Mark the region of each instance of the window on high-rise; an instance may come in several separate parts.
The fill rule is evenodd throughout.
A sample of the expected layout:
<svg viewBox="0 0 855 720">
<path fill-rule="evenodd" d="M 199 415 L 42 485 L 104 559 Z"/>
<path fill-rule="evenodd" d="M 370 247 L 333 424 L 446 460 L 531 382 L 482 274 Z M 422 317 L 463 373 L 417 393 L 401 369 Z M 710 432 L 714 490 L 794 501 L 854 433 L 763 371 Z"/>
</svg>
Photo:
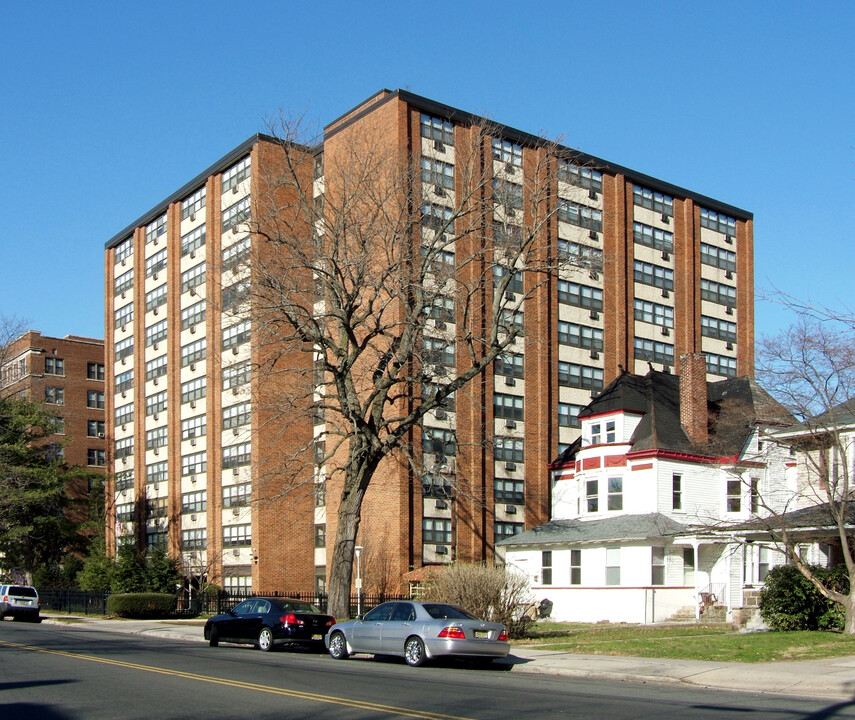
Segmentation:
<svg viewBox="0 0 855 720">
<path fill-rule="evenodd" d="M 251 156 L 247 156 L 227 170 L 222 175 L 222 192 L 225 193 L 230 190 L 234 190 L 242 181 L 250 176 L 251 170 Z"/>
<path fill-rule="evenodd" d="M 667 217 L 673 216 L 673 197 L 635 184 L 633 194 L 633 198 L 634 204 L 644 208 L 650 209 Z"/>
<path fill-rule="evenodd" d="M 493 158 L 500 161 L 515 167 L 522 167 L 522 145 L 503 138 L 493 138 L 492 143 L 492 152 Z"/>
<path fill-rule="evenodd" d="M 181 201 L 181 219 L 194 219 L 194 216 L 206 206 L 206 187 L 204 186 L 193 193 Z"/>
<path fill-rule="evenodd" d="M 454 146 L 454 127 L 450 120 L 421 113 L 420 130 L 421 137 L 427 138 L 443 145 Z"/>
</svg>

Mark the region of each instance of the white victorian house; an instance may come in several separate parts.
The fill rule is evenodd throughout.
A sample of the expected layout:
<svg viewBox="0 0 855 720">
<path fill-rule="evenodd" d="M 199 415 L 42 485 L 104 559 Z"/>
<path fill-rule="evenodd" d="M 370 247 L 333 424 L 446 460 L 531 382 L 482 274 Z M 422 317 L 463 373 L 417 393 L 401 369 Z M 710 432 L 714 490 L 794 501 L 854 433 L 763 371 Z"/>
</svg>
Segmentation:
<svg viewBox="0 0 855 720">
<path fill-rule="evenodd" d="M 552 618 L 570 621 L 658 622 L 678 616 L 697 617 L 709 607 L 722 616 L 733 617 L 733 611 L 749 605 L 770 566 L 784 562 L 784 556 L 771 545 L 753 541 L 727 530 L 765 513 L 765 507 L 784 509 L 795 488 L 787 487 L 788 450 L 764 439 L 768 430 L 792 425 L 793 417 L 751 378 L 735 378 L 707 383 L 704 355 L 696 354 L 681 357 L 681 376 L 652 370 L 645 377 L 623 372 L 580 413 L 581 437 L 552 464 L 552 521 L 499 542 L 507 563 L 520 569 L 530 580 L 533 597 L 553 602 Z"/>
</svg>

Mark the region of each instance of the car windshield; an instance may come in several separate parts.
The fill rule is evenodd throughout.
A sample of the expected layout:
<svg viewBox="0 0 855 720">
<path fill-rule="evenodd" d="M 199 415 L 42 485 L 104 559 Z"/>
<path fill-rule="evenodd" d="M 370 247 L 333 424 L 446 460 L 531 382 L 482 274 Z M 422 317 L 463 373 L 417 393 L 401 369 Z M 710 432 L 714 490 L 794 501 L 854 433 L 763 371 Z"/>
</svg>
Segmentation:
<svg viewBox="0 0 855 720">
<path fill-rule="evenodd" d="M 20 586 L 11 586 L 9 589 L 9 594 L 12 595 L 24 597 L 37 597 L 37 594 L 34 588 L 30 587 Z"/>
<path fill-rule="evenodd" d="M 424 603 L 423 606 L 426 611 L 432 618 L 439 619 L 469 619 L 478 620 L 478 618 L 463 608 L 459 606 L 445 604 L 431 603 Z"/>
</svg>

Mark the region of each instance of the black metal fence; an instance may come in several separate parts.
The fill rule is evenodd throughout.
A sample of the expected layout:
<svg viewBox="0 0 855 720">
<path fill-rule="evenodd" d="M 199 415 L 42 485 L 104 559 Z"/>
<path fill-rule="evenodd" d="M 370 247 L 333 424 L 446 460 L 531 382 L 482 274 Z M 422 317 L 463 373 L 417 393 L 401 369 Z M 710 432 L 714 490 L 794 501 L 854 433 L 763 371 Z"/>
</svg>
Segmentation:
<svg viewBox="0 0 855 720">
<path fill-rule="evenodd" d="M 270 597 L 287 597 L 314 603 L 322 612 L 326 612 L 328 607 L 328 595 L 314 592 L 283 592 L 279 591 L 258 593 L 247 592 L 243 593 L 214 590 L 200 594 L 194 592 L 191 598 L 185 594 L 177 598 L 175 615 L 179 617 L 193 617 L 200 614 L 219 614 L 227 612 L 244 600 L 259 595 Z M 88 615 L 106 615 L 107 598 L 111 593 L 104 591 L 91 591 L 38 588 L 42 610 Z M 362 594 L 361 598 L 354 594 L 350 599 L 350 616 L 354 618 L 361 607 L 363 613 L 383 602 L 411 599 L 405 595 L 380 593 L 382 594 Z"/>
</svg>

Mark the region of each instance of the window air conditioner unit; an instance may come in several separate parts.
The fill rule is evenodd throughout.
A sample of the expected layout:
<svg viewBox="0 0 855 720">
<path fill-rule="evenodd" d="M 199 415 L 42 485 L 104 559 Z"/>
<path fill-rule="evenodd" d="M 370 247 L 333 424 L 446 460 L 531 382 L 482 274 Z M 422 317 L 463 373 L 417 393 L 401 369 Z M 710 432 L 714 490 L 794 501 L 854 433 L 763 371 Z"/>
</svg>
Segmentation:
<svg viewBox="0 0 855 720">
<path fill-rule="evenodd" d="M 196 445 L 196 441 L 195 437 L 194 437 L 190 439 L 190 442 L 191 446 L 195 447 Z"/>
<path fill-rule="evenodd" d="M 505 423 L 505 427 L 511 429 L 516 428 L 516 424 L 515 420 L 511 419 L 506 419 Z"/>
<path fill-rule="evenodd" d="M 153 449 L 153 454 L 157 456 L 158 454 L 159 456 L 159 449 L 156 445 Z"/>
<path fill-rule="evenodd" d="M 121 426 L 121 428 L 123 431 L 126 430 L 126 425 L 124 422 Z"/>
<path fill-rule="evenodd" d="M 190 403 L 190 407 L 194 409 L 196 408 L 196 402 L 195 400 L 191 400 Z"/>
<path fill-rule="evenodd" d="M 731 270 L 727 270 L 725 273 L 726 280 L 727 279 L 732 279 L 733 277 L 733 273 Z"/>
<path fill-rule="evenodd" d="M 591 310 L 589 314 L 590 319 L 594 320 L 598 320 L 599 319 L 599 315 L 598 311 L 594 310 Z"/>
<path fill-rule="evenodd" d="M 126 391 L 122 391 L 121 393 L 121 397 L 124 398 L 126 398 Z"/>
<path fill-rule="evenodd" d="M 232 349 L 232 354 L 234 355 L 238 355 L 238 347 L 236 346 L 235 345 Z"/>
<path fill-rule="evenodd" d="M 238 549 L 236 548 L 234 549 L 233 549 L 232 553 L 234 557 L 238 557 L 239 555 L 240 554 Z"/>
<path fill-rule="evenodd" d="M 190 326 L 190 332 L 191 334 L 195 334 L 196 330 L 196 328 L 195 324 Z"/>
<path fill-rule="evenodd" d="M 159 349 L 159 345 L 156 341 L 153 345 L 153 350 L 157 351 Z"/>
<path fill-rule="evenodd" d="M 234 428 L 233 429 L 233 435 L 236 436 L 239 434 L 239 429 L 240 428 L 236 427 Z"/>
<path fill-rule="evenodd" d="M 662 251 L 661 257 L 663 261 L 669 261 L 670 259 L 670 254 L 666 251 Z"/>
<path fill-rule="evenodd" d="M 158 385 L 158 379 L 156 376 L 152 381 L 153 385 L 156 386 Z"/>
<path fill-rule="evenodd" d="M 196 295 L 196 291 L 194 286 L 189 289 L 189 293 L 191 296 L 195 296 Z"/>
<path fill-rule="evenodd" d="M 661 218 L 662 222 L 666 224 L 670 224 L 670 217 L 664 213 L 662 213 Z"/>
<path fill-rule="evenodd" d="M 189 218 L 191 221 L 195 221 L 196 217 L 196 215 L 195 213 L 191 213 L 189 217 Z"/>
<path fill-rule="evenodd" d="M 661 329 L 661 334 L 664 336 L 669 336 L 670 334 L 670 329 L 664 326 Z"/>
<path fill-rule="evenodd" d="M 445 152 L 445 146 L 442 141 L 438 140 L 434 140 L 434 149 L 438 152 Z"/>
<path fill-rule="evenodd" d="M 448 505 L 446 501 L 444 500 L 436 500 L 435 505 L 436 509 L 447 509 Z"/>
<path fill-rule="evenodd" d="M 508 471 L 512 471 L 516 470 L 516 464 L 513 462 L 505 462 L 504 467 L 504 469 Z"/>
<path fill-rule="evenodd" d="M 516 297 L 514 292 L 513 292 L 509 290 L 505 292 L 505 299 L 511 301 L 515 301 Z"/>
<path fill-rule="evenodd" d="M 124 356 L 121 360 L 121 364 L 124 365 L 126 364 L 126 359 Z"/>
<path fill-rule="evenodd" d="M 435 413 L 436 418 L 440 420 L 446 419 L 447 415 L 445 411 L 441 409 L 437 409 Z"/>
<path fill-rule="evenodd" d="M 727 306 L 725 312 L 728 315 L 733 315 L 733 307 L 731 306 Z"/>
<path fill-rule="evenodd" d="M 197 519 L 197 515 L 192 513 L 190 517 L 191 521 L 196 521 Z"/>
<path fill-rule="evenodd" d="M 590 358 L 593 359 L 598 359 L 599 357 L 599 352 L 596 350 L 591 350 L 590 353 Z"/>
<path fill-rule="evenodd" d="M 505 171 L 510 174 L 515 174 L 516 170 L 516 167 L 511 162 L 507 162 L 505 166 Z"/>
<path fill-rule="evenodd" d="M 121 299 L 125 299 L 126 297 L 126 292 L 124 291 L 120 294 Z"/>
<path fill-rule="evenodd" d="M 448 554 L 448 548 L 445 546 L 441 545 L 437 545 L 436 547 L 435 545 L 435 551 L 437 555 L 444 555 Z"/>
<path fill-rule="evenodd" d="M 440 320 L 435 320 L 435 325 L 436 329 L 441 330 L 445 330 L 446 328 L 446 324 L 445 322 Z"/>
<path fill-rule="evenodd" d="M 446 193 L 445 194 L 445 190 L 440 184 L 439 186 L 438 184 L 434 186 L 434 194 L 439 197 L 444 197 Z"/>
<path fill-rule="evenodd" d="M 598 195 L 595 189 L 589 189 L 588 195 L 589 199 L 593 200 L 597 200 L 598 199 Z"/>
<path fill-rule="evenodd" d="M 192 474 L 189 476 L 191 483 L 195 484 L 197 480 L 196 475 L 194 474 Z"/>
<path fill-rule="evenodd" d="M 669 298 L 670 296 L 670 291 L 666 289 L 662 289 L 662 290 L 661 294 L 663 298 Z"/>
<path fill-rule="evenodd" d="M 505 385 L 508 386 L 515 386 L 516 384 L 515 378 L 511 376 L 505 376 Z"/>
<path fill-rule="evenodd" d="M 232 509 L 233 516 L 237 517 L 238 515 L 239 517 L 240 512 L 239 508 L 236 507 Z"/>
<path fill-rule="evenodd" d="M 733 237 L 730 235 L 726 235 L 725 238 L 725 243 L 728 244 L 732 244 L 733 242 Z"/>
<path fill-rule="evenodd" d="M 153 416 L 153 418 L 156 422 L 159 418 L 159 414 L 158 413 L 154 413 Z"/>
<path fill-rule="evenodd" d="M 238 467 L 234 467 L 233 470 L 233 475 L 237 476 L 238 474 L 239 476 L 239 469 Z"/>
<path fill-rule="evenodd" d="M 153 280 L 158 280 L 158 273 L 156 272 L 155 271 L 152 275 Z"/>
<path fill-rule="evenodd" d="M 516 506 L 512 505 L 507 505 L 506 504 L 505 509 L 506 514 L 512 515 L 517 513 L 517 509 Z"/>
<path fill-rule="evenodd" d="M 98 438 L 103 439 L 105 438 L 105 433 L 101 432 L 99 433 L 98 434 Z"/>
<path fill-rule="evenodd" d="M 593 240 L 598 240 L 598 233 L 594 230 L 590 230 L 589 233 L 589 238 Z"/>
<path fill-rule="evenodd" d="M 238 184 L 236 183 L 232 188 L 232 192 L 233 194 L 237 194 L 238 190 Z"/>
<path fill-rule="evenodd" d="M 124 266 L 126 266 L 126 260 L 124 257 L 121 261 L 121 265 Z M 124 298 L 124 295 L 123 296 Z"/>
<path fill-rule="evenodd" d="M 727 342 L 726 345 L 726 349 L 729 350 L 733 350 L 734 346 L 732 342 Z"/>
</svg>

